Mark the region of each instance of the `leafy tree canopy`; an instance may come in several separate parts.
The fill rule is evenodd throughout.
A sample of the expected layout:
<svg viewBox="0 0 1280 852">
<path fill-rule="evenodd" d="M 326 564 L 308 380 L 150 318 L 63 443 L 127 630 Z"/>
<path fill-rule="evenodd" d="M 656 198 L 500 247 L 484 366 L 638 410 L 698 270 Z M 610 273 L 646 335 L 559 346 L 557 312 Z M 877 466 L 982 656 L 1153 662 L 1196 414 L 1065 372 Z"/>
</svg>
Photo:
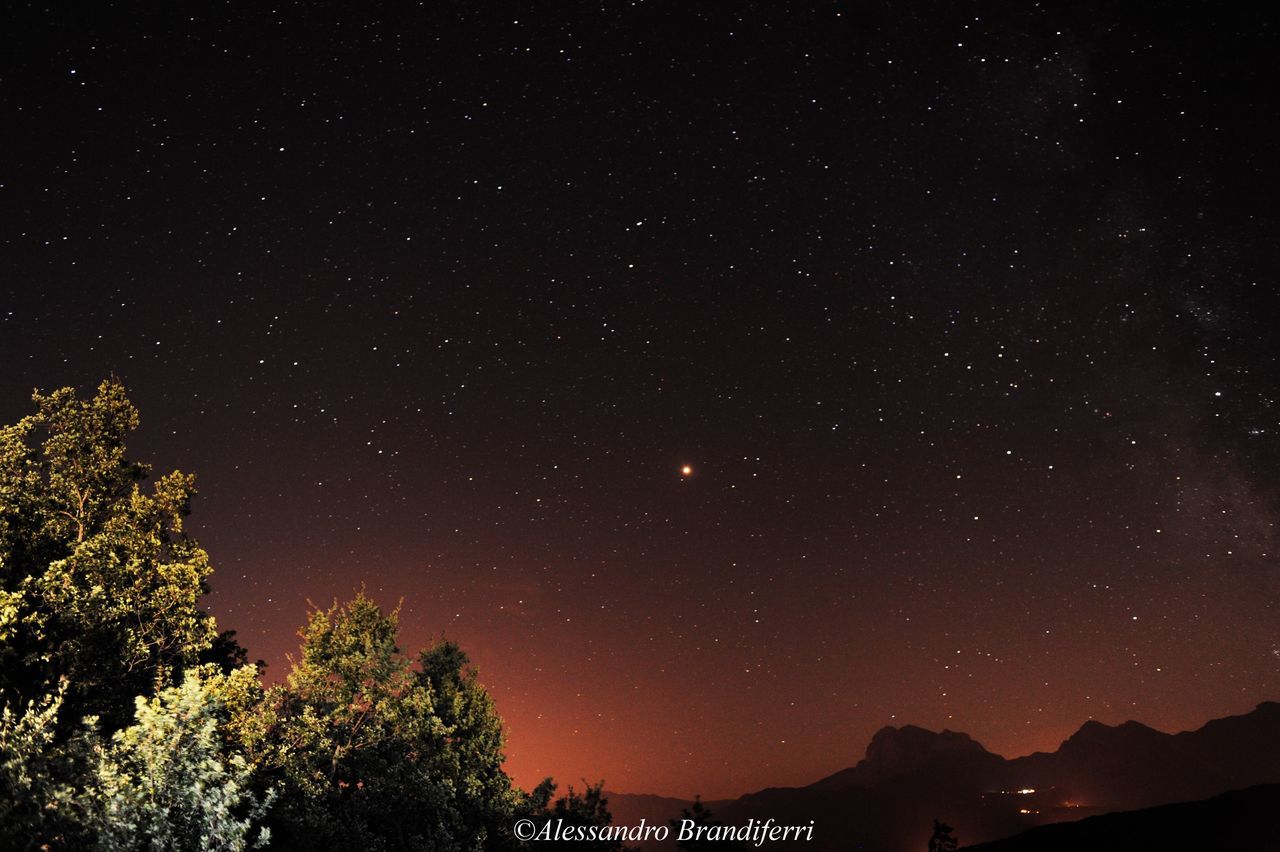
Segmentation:
<svg viewBox="0 0 1280 852">
<path fill-rule="evenodd" d="M 195 492 L 194 476 L 175 471 L 142 488 L 150 468 L 127 458 L 125 440 L 138 425 L 138 413 L 117 381 L 107 380 L 90 400 L 79 399 L 71 387 L 33 396 L 36 412 L 12 426 L 0 428 L 0 692 L 9 700 L 31 700 L 52 692 L 63 678 L 68 684 L 62 716 L 73 720 L 96 714 L 110 731 L 128 722 L 136 695 L 149 694 L 168 683 L 210 645 L 216 633 L 213 619 L 198 608 L 211 570 L 207 553 L 184 532 L 183 521 Z"/>
<path fill-rule="evenodd" d="M 460 648 L 445 641 L 423 651 L 416 661 L 402 654 L 397 644 L 398 612 L 385 613 L 363 593 L 348 603 L 313 612 L 301 633 L 302 648 L 285 684 L 265 691 L 259 704 L 247 703 L 232 723 L 245 749 L 267 778 L 280 780 L 284 794 L 273 818 L 282 845 L 315 848 L 418 849 L 498 849 L 510 843 L 511 816 L 522 796 L 502 769 L 504 739 L 499 717 Z"/>
<path fill-rule="evenodd" d="M 116 733 L 109 748 L 102 749 L 92 785 L 86 790 L 96 846 L 105 850 L 153 850 L 157 852 L 235 852 L 267 845 L 271 834 L 259 825 L 274 793 L 258 796 L 251 790 L 251 771 L 241 754 L 225 755 L 217 725 L 223 708 L 219 690 L 238 679 L 236 673 L 224 677 L 211 668 L 189 670 L 180 686 L 167 688 L 153 699 L 136 698 L 135 724 Z M 257 676 L 251 668 L 238 678 Z"/>
</svg>

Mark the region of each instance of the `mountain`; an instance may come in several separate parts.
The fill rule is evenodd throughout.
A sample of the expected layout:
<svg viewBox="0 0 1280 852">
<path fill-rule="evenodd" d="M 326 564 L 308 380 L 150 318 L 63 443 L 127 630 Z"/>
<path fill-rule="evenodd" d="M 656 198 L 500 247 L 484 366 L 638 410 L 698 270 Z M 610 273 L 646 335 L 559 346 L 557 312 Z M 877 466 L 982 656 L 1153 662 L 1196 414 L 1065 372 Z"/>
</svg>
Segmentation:
<svg viewBox="0 0 1280 852">
<path fill-rule="evenodd" d="M 1280 785 L 1262 785 L 1221 794 L 1209 800 L 1165 805 L 1141 810 L 1090 817 L 1076 822 L 1051 824 L 1031 829 L 1013 837 L 963 848 L 962 852 L 1115 852 L 1151 849 L 1163 852 L 1204 852 L 1208 850 L 1230 850 L 1234 852 L 1280 852 L 1280 830 L 1273 815 L 1280 814 Z"/>
<path fill-rule="evenodd" d="M 916 726 L 886 727 L 875 734 L 858 764 L 801 788 L 769 788 L 726 802 L 709 803 L 716 820 L 727 825 L 741 825 L 752 819 L 772 819 L 783 825 L 815 825 L 813 841 L 769 843 L 770 850 L 905 852 L 925 849 L 935 816 L 952 825 L 961 841 L 972 843 L 1007 837 L 1043 824 L 1083 819 L 1094 815 L 1204 799 L 1241 788 L 1280 783 L 1280 703 L 1265 702 L 1247 714 L 1215 720 L 1194 731 L 1167 734 L 1133 721 L 1114 726 L 1089 721 L 1051 753 L 1039 753 L 1009 760 L 990 752 L 966 734 L 952 731 L 933 732 Z M 616 824 L 634 824 L 641 815 L 650 825 L 664 824 L 689 802 L 610 794 Z M 1229 798 L 1219 809 L 1253 800 Z"/>
<path fill-rule="evenodd" d="M 1084 725 L 1052 754 L 1035 754 L 1009 762 L 1009 784 L 1021 787 L 1052 784 L 1067 800 L 1102 804 L 1114 810 L 1141 808 L 1172 802 L 1202 799 L 1233 789 L 1280 781 L 1280 703 L 1264 702 L 1249 714 L 1211 721 L 1198 730 L 1169 735 L 1132 721 L 1113 727 L 1090 721 Z"/>
<path fill-rule="evenodd" d="M 869 786 L 900 776 L 927 772 L 938 777 L 945 777 L 957 783 L 975 782 L 992 776 L 1004 759 L 989 752 L 967 734 L 947 730 L 937 733 L 912 725 L 901 727 L 885 727 L 875 734 L 867 748 L 865 758 L 855 766 L 819 780 L 805 789 L 832 790 L 855 784 Z"/>
</svg>

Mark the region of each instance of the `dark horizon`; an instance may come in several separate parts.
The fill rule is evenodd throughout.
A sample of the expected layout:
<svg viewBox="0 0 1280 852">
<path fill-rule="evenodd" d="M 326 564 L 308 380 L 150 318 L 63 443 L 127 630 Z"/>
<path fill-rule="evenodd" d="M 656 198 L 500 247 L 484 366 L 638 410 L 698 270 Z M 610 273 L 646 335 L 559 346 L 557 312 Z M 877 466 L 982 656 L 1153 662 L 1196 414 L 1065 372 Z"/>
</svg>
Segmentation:
<svg viewBox="0 0 1280 852">
<path fill-rule="evenodd" d="M 1088 719 L 1182 731 L 1280 697 L 1276 520 L 1280 497 L 1276 164 L 1274 21 L 1248 9 L 1130 9 L 1117 4 L 757 4 L 726 13 L 645 3 L 496 12 L 449 4 L 393 17 L 362 9 L 5 9 L 0 144 L 0 424 L 29 413 L 31 392 L 119 377 L 142 413 L 132 456 L 199 476 L 191 528 L 214 562 L 209 609 L 280 679 L 308 609 L 361 588 L 388 608 L 403 598 L 401 644 L 410 653 L 442 632 L 470 654 L 508 727 L 508 767 L 519 785 L 604 779 L 609 789 L 719 799 L 770 786 L 803 785 L 856 763 L 875 730 L 897 724 L 963 731 L 1002 756 L 1051 750 Z"/>
</svg>

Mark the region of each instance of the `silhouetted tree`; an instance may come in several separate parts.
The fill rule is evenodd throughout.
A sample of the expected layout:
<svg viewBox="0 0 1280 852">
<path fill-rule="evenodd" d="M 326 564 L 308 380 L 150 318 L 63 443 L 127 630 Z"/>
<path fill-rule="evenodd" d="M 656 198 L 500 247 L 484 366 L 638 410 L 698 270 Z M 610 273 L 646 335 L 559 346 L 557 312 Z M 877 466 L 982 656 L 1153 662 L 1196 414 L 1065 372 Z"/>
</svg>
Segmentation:
<svg viewBox="0 0 1280 852">
<path fill-rule="evenodd" d="M 698 828 L 710 828 L 723 825 L 713 818 L 711 810 L 702 803 L 700 797 L 696 797 L 691 808 L 682 809 L 681 818 L 669 820 L 671 836 L 677 838 L 677 848 L 686 852 L 739 852 L 748 848 L 744 843 L 732 840 L 710 840 L 698 837 Z M 686 840 L 678 840 L 684 821 L 691 821 L 694 837 Z"/>
<path fill-rule="evenodd" d="M 612 815 L 608 808 L 608 800 L 603 794 L 603 781 L 587 785 L 580 794 L 573 786 L 569 786 L 565 795 L 552 801 L 557 786 L 551 778 L 547 778 L 528 796 L 528 805 L 532 807 L 529 816 L 541 826 L 547 818 L 562 821 L 564 826 L 576 828 L 603 828 L 612 824 Z M 597 839 L 587 840 L 536 841 L 530 844 L 531 848 L 542 850 L 580 850 L 584 852 L 617 852 L 626 848 L 621 839 Z"/>
<path fill-rule="evenodd" d="M 955 852 L 958 847 L 958 841 L 952 833 L 952 827 L 934 818 L 933 832 L 928 845 L 928 852 Z"/>
</svg>

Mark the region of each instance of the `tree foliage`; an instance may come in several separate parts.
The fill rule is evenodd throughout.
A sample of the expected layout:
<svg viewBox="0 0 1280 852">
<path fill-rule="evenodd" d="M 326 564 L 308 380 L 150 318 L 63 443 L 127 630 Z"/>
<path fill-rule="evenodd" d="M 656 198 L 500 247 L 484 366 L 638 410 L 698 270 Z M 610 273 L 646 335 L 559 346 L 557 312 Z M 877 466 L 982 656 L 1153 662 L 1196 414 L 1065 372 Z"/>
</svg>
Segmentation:
<svg viewBox="0 0 1280 852">
<path fill-rule="evenodd" d="M 58 735 L 58 725 L 65 689 L 65 682 L 57 691 L 28 702 L 24 707 L 5 706 L 0 712 L 0 827 L 11 849 L 35 849 L 89 846 L 92 840 L 83 789 L 92 777 L 96 761 L 97 738 L 92 718 L 68 735 Z"/>
<path fill-rule="evenodd" d="M 194 476 L 175 471 L 158 479 L 149 490 L 142 487 L 150 468 L 127 458 L 125 440 L 138 424 L 138 413 L 117 381 L 103 381 L 93 398 L 81 401 L 70 388 L 33 396 L 37 412 L 0 433 L 0 691 L 26 701 L 48 693 L 64 678 L 68 684 L 64 716 L 98 715 L 109 730 L 127 723 L 135 696 L 168 684 L 181 668 L 193 662 L 216 635 L 213 620 L 198 607 L 211 570 L 207 553 L 184 532 L 183 520 L 195 491 Z"/>
<path fill-rule="evenodd" d="M 505 844 L 518 793 L 502 769 L 503 733 L 491 700 L 467 666 L 467 658 L 455 644 L 443 642 L 422 652 L 415 664 L 397 646 L 398 612 L 385 613 L 362 593 L 347 604 L 313 612 L 302 632 L 302 648 L 285 685 L 266 691 L 260 706 L 247 706 L 239 729 L 243 744 L 267 778 L 279 779 L 284 793 L 273 817 L 279 839 L 286 846 L 338 849 L 491 849 Z"/>
<path fill-rule="evenodd" d="M 274 794 L 256 795 L 251 788 L 251 771 L 241 754 L 225 755 L 217 727 L 222 707 L 217 688 L 234 679 L 195 669 L 188 671 L 181 685 L 164 689 L 154 699 L 136 698 L 135 724 L 116 733 L 109 748 L 102 749 L 90 791 L 96 845 L 102 850 L 149 850 L 153 852 L 237 852 L 267 844 L 270 834 L 259 826 Z"/>
</svg>

